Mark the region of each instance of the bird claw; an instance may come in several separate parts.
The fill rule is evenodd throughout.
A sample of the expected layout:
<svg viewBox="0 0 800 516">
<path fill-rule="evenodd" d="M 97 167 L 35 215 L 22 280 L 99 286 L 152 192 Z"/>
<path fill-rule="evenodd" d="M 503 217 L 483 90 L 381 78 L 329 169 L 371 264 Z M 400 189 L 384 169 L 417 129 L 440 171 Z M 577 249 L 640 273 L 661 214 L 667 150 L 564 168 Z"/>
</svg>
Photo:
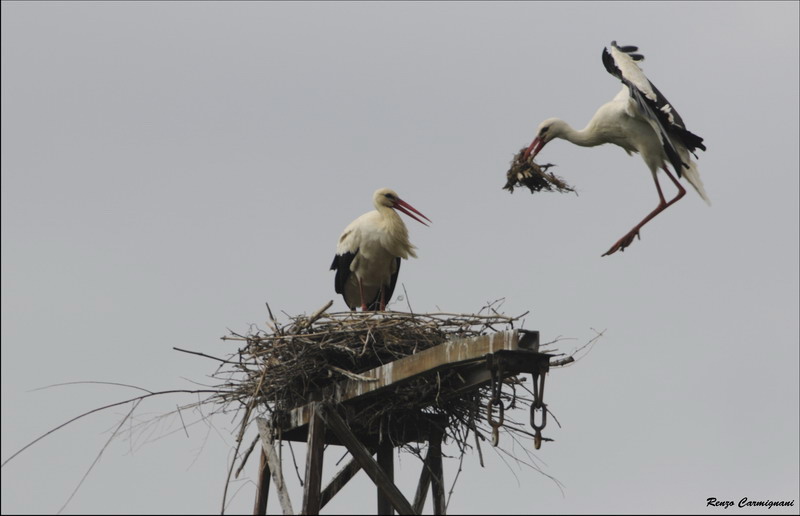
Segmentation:
<svg viewBox="0 0 800 516">
<path fill-rule="evenodd" d="M 638 229 L 637 231 L 632 231 L 624 236 L 619 240 L 605 253 L 601 256 L 607 256 L 612 254 L 618 251 L 624 252 L 625 248 L 631 245 L 635 237 L 636 238 L 641 239 Z"/>
</svg>

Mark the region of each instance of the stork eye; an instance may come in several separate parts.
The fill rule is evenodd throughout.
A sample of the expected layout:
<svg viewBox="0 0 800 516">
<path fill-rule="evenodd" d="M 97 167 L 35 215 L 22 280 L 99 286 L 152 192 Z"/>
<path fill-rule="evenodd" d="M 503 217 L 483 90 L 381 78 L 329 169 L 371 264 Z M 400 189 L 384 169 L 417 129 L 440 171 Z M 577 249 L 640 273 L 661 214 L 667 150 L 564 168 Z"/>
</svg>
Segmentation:
<svg viewBox="0 0 800 516">
<path fill-rule="evenodd" d="M 545 134 L 549 130 L 549 126 L 545 126 L 547 127 L 543 127 L 540 132 L 542 133 L 540 134 Z"/>
<path fill-rule="evenodd" d="M 396 199 L 395 196 L 389 193 L 384 194 L 384 196 L 390 200 L 394 200 Z"/>
</svg>

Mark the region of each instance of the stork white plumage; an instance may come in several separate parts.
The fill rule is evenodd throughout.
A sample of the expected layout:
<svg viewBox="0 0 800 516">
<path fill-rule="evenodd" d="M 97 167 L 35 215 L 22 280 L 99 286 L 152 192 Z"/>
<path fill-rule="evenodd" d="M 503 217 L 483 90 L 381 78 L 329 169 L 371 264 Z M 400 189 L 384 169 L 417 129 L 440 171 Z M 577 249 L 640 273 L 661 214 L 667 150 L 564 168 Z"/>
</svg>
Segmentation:
<svg viewBox="0 0 800 516">
<path fill-rule="evenodd" d="M 685 177 L 703 199 L 711 205 L 696 167 L 689 155 L 697 149 L 706 150 L 703 139 L 687 130 L 679 114 L 655 86 L 647 78 L 637 64 L 643 57 L 635 46 L 617 46 L 616 41 L 612 41 L 610 51 L 604 48 L 602 58 L 607 71 L 622 81 L 623 87 L 613 100 L 600 107 L 584 129 L 576 130 L 560 119 L 550 118 L 540 124 L 535 138 L 524 154 L 526 160 L 531 153 L 534 158 L 547 143 L 558 137 L 578 145 L 591 147 L 611 142 L 623 148 L 629 155 L 638 152 L 649 168 L 654 179 L 660 200 L 659 205 L 630 231 L 613 245 L 603 256 L 612 254 L 629 246 L 645 224 L 661 212 L 684 196 L 685 190 L 666 166 L 670 163 L 679 177 Z M 667 203 L 657 177 L 659 169 L 663 170 L 678 189 L 678 194 Z"/>
<path fill-rule="evenodd" d="M 416 258 L 415 247 L 409 241 L 407 228 L 395 209 L 400 211 L 427 226 L 415 213 L 431 223 L 428 218 L 402 199 L 393 191 L 387 188 L 376 190 L 373 195 L 373 203 L 376 209 L 360 216 L 347 226 L 339 239 L 336 253 L 331 266 L 331 270 L 336 270 L 335 283 L 335 291 L 342 295 L 349 308 L 354 311 L 360 303 L 362 311 L 379 309 L 383 311 L 393 292 L 397 281 L 401 260 L 411 256 Z"/>
</svg>

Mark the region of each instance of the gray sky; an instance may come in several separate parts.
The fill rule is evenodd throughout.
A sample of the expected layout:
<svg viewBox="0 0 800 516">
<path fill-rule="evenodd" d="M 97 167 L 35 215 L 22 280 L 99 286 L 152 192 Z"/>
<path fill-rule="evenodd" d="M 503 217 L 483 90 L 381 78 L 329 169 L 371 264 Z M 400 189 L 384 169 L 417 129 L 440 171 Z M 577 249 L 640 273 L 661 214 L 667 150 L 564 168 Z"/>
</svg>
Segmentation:
<svg viewBox="0 0 800 516">
<path fill-rule="evenodd" d="M 216 364 L 171 350 L 174 345 L 220 356 L 236 350 L 218 337 L 266 321 L 265 303 L 290 314 L 311 313 L 330 299 L 345 310 L 328 269 L 339 233 L 353 218 L 371 209 L 372 191 L 391 186 L 435 222 L 431 227 L 407 223 L 420 258 L 404 263 L 400 277 L 415 311 L 472 312 L 501 297 L 505 314 L 530 312 L 523 327 L 540 330 L 545 341 L 563 335 L 567 352 L 605 328 L 605 336 L 581 362 L 549 375 L 546 400 L 564 428 L 549 424 L 545 435 L 555 439 L 536 453 L 544 470 L 564 484 L 564 492 L 539 472 L 507 466 L 491 451 L 484 470 L 468 455 L 450 506 L 450 513 L 723 512 L 706 506 L 706 499 L 796 500 L 790 513 L 798 513 L 798 6 L 798 2 L 674 3 L 288 3 L 2 2 L 2 459 L 42 433 L 84 411 L 140 393 L 117 386 L 79 385 L 32 391 L 49 384 L 91 380 L 121 382 L 155 390 L 197 387 Z M 509 161 L 545 117 L 558 116 L 579 128 L 621 88 L 601 64 L 601 51 L 612 40 L 641 47 L 644 71 L 709 147 L 697 163 L 713 204 L 709 209 L 693 191 L 646 226 L 630 249 L 602 259 L 601 254 L 658 203 L 655 188 L 642 160 L 610 145 L 589 150 L 556 140 L 539 155 L 581 195 L 513 193 L 502 190 Z M 174 417 L 131 440 L 112 443 L 66 513 L 217 513 L 236 423 L 224 417 L 190 427 L 187 439 Z M 2 513 L 54 513 L 64 503 L 127 408 L 83 420 L 51 436 L 2 468 Z M 330 504 L 328 512 L 374 513 L 375 490 L 362 473 Z M 255 462 L 232 487 L 231 513 L 252 510 Z M 136 412 L 142 420 L 193 400 L 177 396 L 145 403 Z M 399 458 L 399 484 L 410 497 L 420 468 L 414 458 Z M 448 489 L 458 465 L 452 459 L 445 464 Z M 326 455 L 329 473 L 339 455 Z"/>
</svg>

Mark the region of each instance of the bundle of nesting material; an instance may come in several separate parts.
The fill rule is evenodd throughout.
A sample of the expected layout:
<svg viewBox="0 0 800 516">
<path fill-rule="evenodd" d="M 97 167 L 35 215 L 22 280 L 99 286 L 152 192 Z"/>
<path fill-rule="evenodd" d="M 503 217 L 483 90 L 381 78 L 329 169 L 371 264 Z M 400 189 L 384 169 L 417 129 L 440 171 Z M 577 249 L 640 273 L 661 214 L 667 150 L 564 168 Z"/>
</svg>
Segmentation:
<svg viewBox="0 0 800 516">
<path fill-rule="evenodd" d="M 289 323 L 281 324 L 272 319 L 269 330 L 255 329 L 244 335 L 238 334 L 223 337 L 224 340 L 242 341 L 243 345 L 213 377 L 224 380 L 214 401 L 226 405 L 257 407 L 256 411 L 278 422 L 292 409 L 308 402 L 310 393 L 319 393 L 327 386 L 345 379 L 368 381 L 361 373 L 395 360 L 443 343 L 448 339 L 470 337 L 511 329 L 525 314 L 512 317 L 498 313 L 491 304 L 476 314 L 385 312 L 324 312 L 329 305 L 309 316 L 290 316 Z M 444 434 L 463 444 L 470 431 L 483 435 L 489 431 L 485 415 L 491 393 L 488 385 L 467 395 L 447 395 L 447 385 L 458 372 L 454 370 L 420 377 L 403 383 L 377 396 L 364 397 L 349 404 L 348 424 L 356 431 L 374 432 L 390 417 L 392 428 L 413 427 L 430 416 L 444 422 Z M 502 392 L 504 405 L 530 406 L 533 398 L 514 388 Z M 515 380 L 509 377 L 504 383 L 507 388 L 514 387 Z M 514 433 L 521 429 L 508 424 L 506 428 Z"/>
<path fill-rule="evenodd" d="M 507 173 L 507 184 L 503 187 L 513 193 L 514 187 L 524 186 L 530 189 L 531 193 L 538 192 L 542 190 L 551 191 L 556 191 L 561 193 L 568 192 L 574 192 L 574 189 L 560 178 L 546 170 L 556 165 L 551 164 L 539 165 L 535 163 L 532 157 L 522 159 L 527 148 L 523 147 L 515 156 L 510 168 Z"/>
</svg>

